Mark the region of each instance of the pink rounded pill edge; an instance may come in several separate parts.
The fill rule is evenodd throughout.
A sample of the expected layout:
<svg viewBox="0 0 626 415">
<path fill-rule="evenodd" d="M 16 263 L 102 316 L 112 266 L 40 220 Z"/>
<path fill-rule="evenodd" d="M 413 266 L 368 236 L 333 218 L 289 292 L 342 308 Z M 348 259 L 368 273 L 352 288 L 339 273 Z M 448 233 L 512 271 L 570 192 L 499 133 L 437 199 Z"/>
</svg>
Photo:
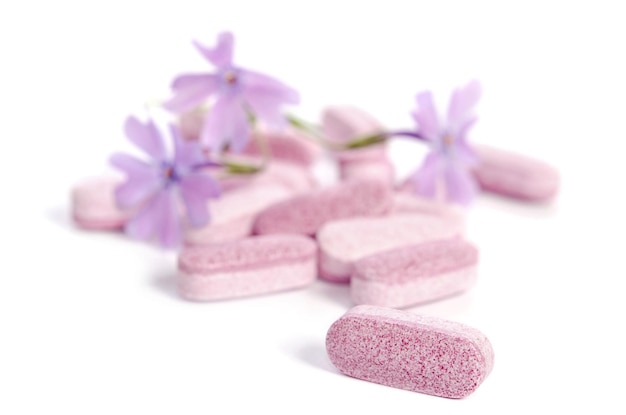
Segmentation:
<svg viewBox="0 0 626 415">
<path fill-rule="evenodd" d="M 391 188 L 378 180 L 360 179 L 343 182 L 330 187 L 295 196 L 270 206 L 259 213 L 255 220 L 253 232 L 257 234 L 274 234 L 289 233 L 313 236 L 327 222 L 358 216 L 380 216 L 385 214 L 391 209 L 393 202 Z"/>
<path fill-rule="evenodd" d="M 178 287 L 180 295 L 188 300 L 204 301 L 225 299 L 265 294 L 292 289 L 308 285 L 316 279 L 316 245 L 310 238 L 294 235 L 274 235 L 248 238 L 230 243 L 186 248 L 180 253 L 178 261 Z"/>
<path fill-rule="evenodd" d="M 487 337 L 478 330 L 462 324 L 434 317 L 422 316 L 405 311 L 382 307 L 362 305 L 353 308 L 331 325 L 326 338 L 326 349 L 331 362 L 339 371 L 348 376 L 392 387 L 448 398 L 463 398 L 474 392 L 492 370 L 494 357 L 493 350 Z"/>
<path fill-rule="evenodd" d="M 542 161 L 520 154 L 492 147 L 482 145 L 473 147 L 480 161 L 474 171 L 474 175 L 482 190 L 500 195 L 533 202 L 541 202 L 553 199 L 558 194 L 560 183 L 560 176 L 558 170 L 552 166 Z"/>
<path fill-rule="evenodd" d="M 477 277 L 478 249 L 473 245 L 459 238 L 453 238 L 421 243 L 378 253 L 356 261 L 351 278 L 351 297 L 356 304 L 366 304 L 401 308 L 445 298 L 468 290 L 475 284 Z"/>
</svg>

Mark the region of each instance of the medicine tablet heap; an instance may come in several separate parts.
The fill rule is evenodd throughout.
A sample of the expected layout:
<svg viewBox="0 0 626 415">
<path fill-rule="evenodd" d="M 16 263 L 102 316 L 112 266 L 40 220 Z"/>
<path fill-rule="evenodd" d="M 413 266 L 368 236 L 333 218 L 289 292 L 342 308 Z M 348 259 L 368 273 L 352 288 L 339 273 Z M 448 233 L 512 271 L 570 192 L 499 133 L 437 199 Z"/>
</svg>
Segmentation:
<svg viewBox="0 0 626 415">
<path fill-rule="evenodd" d="M 478 279 L 479 249 L 465 238 L 465 212 L 458 206 L 417 196 L 412 192 L 410 183 L 395 184 L 395 173 L 384 143 L 335 152 L 334 156 L 339 169 L 339 183 L 323 188 L 316 183 L 311 167 L 321 154 L 319 148 L 302 138 L 299 131 L 289 130 L 283 133 L 264 133 L 272 159 L 265 169 L 254 175 L 218 176 L 222 192 L 221 198 L 208 201 L 212 221 L 204 227 L 184 229 L 184 245 L 178 256 L 178 289 L 183 298 L 194 301 L 213 301 L 267 294 L 305 288 L 319 279 L 336 284 L 350 284 L 350 296 L 355 306 L 330 327 L 325 340 L 329 358 L 339 371 L 349 376 L 388 386 L 449 398 L 463 398 L 475 391 L 493 368 L 493 351 L 485 335 L 465 325 L 399 310 L 455 295 L 471 289 Z M 557 171 L 545 163 L 505 151 L 483 146 L 474 146 L 480 160 L 473 173 L 482 190 L 522 200 L 544 201 L 554 197 L 558 190 L 559 180 Z M 112 176 L 91 179 L 78 184 L 72 191 L 73 218 L 76 224 L 85 230 L 120 230 L 133 212 L 121 210 L 115 204 L 114 191 L 121 178 Z M 355 107 L 330 107 L 323 114 L 323 131 L 329 140 L 338 143 L 384 131 L 380 123 Z M 181 119 L 181 134 L 188 139 L 197 139 L 201 128 L 198 111 L 185 114 Z M 262 153 L 259 147 L 249 144 L 238 158 L 259 163 Z"/>
</svg>

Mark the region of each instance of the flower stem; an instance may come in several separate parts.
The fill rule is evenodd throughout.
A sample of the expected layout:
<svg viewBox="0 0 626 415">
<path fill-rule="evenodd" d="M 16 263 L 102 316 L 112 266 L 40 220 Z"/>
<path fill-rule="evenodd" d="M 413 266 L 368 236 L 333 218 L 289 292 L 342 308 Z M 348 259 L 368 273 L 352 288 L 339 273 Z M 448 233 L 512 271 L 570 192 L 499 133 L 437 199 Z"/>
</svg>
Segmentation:
<svg viewBox="0 0 626 415">
<path fill-rule="evenodd" d="M 244 175 L 255 174 L 263 170 L 264 166 L 258 166 L 240 163 L 226 161 L 222 164 L 226 169 L 227 173 L 235 175 Z"/>
<path fill-rule="evenodd" d="M 398 131 L 393 131 L 385 133 L 388 138 L 400 136 L 404 137 L 408 137 L 415 138 L 421 141 L 429 141 L 424 136 L 419 133 L 415 131 L 405 130 L 402 130 Z"/>
<path fill-rule="evenodd" d="M 260 133 L 255 129 L 252 134 L 258 148 L 262 156 L 262 160 L 260 168 L 261 169 L 265 168 L 271 160 L 271 153 L 266 136 Z"/>
<path fill-rule="evenodd" d="M 306 121 L 289 113 L 286 117 L 291 126 L 305 133 L 305 136 L 312 141 L 330 150 L 338 151 L 354 149 L 366 147 L 371 145 L 380 144 L 393 137 L 408 137 L 424 141 L 429 141 L 416 131 L 404 130 L 382 132 L 355 138 L 345 143 L 340 143 L 328 141 L 323 135 L 318 126 Z"/>
<path fill-rule="evenodd" d="M 330 150 L 336 151 L 344 149 L 343 144 L 328 141 L 320 130 L 319 126 L 304 120 L 291 114 L 287 114 L 286 118 L 290 125 L 304 133 L 304 137 L 318 145 Z"/>
<path fill-rule="evenodd" d="M 216 162 L 209 160 L 204 161 L 204 162 L 193 165 L 192 170 L 196 171 L 204 168 L 213 167 L 224 167 L 223 163 Z"/>
<path fill-rule="evenodd" d="M 348 142 L 348 143 L 344 144 L 345 149 L 353 149 L 365 147 L 385 142 L 388 137 L 386 133 L 379 133 L 370 135 L 357 138 Z"/>
</svg>

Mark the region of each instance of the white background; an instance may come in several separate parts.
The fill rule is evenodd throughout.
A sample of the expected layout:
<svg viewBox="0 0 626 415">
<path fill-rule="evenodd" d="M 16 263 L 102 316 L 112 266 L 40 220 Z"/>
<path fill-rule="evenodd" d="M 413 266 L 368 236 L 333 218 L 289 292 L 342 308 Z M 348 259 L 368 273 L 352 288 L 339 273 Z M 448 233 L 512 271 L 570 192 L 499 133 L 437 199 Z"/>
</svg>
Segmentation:
<svg viewBox="0 0 626 415">
<path fill-rule="evenodd" d="M 4 1 L 0 6 L 0 131 L 2 143 L 0 322 L 0 414 L 62 414 L 353 413 L 539 413 L 572 411 L 624 413 L 625 360 L 624 325 L 624 211 L 626 80 L 624 13 L 619 1 L 567 2 L 543 1 L 506 2 L 392 1 L 370 2 L 310 1 L 175 1 L 162 2 Z M 189 44 L 194 37 L 211 45 L 218 31 L 230 28 L 237 36 L 236 63 L 277 76 L 300 90 L 303 100 L 296 113 L 315 121 L 325 104 L 359 105 L 391 127 L 410 127 L 415 92 L 431 88 L 443 105 L 452 89 L 476 77 L 485 90 L 478 109 L 481 118 L 470 139 L 536 156 L 559 167 L 563 182 L 559 199 L 547 206 L 527 205 L 492 197 L 481 197 L 470 212 L 469 236 L 481 249 L 481 268 L 478 286 L 465 295 L 410 310 L 465 322 L 487 333 L 496 352 L 495 369 L 477 391 L 465 400 L 448 400 L 362 382 L 338 374 L 327 359 L 323 343 L 328 326 L 351 306 L 347 287 L 318 282 L 307 290 L 203 305 L 181 301 L 174 290 L 175 255 L 113 235 L 78 231 L 69 220 L 68 189 L 81 178 L 106 171 L 109 153 L 129 148 L 120 128 L 127 113 L 140 113 L 145 100 L 167 97 L 169 82 L 177 73 L 210 69 Z M 420 162 L 418 154 L 394 145 L 391 152 L 401 175 Z M 323 169 L 318 171 L 327 182 L 333 178 Z"/>
</svg>

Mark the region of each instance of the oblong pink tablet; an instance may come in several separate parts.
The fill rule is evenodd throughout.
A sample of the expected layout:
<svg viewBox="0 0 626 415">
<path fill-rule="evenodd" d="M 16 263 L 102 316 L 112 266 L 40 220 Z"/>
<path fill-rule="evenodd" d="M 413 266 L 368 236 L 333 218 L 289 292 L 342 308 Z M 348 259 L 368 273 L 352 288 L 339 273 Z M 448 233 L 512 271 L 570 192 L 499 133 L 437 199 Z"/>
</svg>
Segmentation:
<svg viewBox="0 0 626 415">
<path fill-rule="evenodd" d="M 182 137 L 187 140 L 198 140 L 208 111 L 204 108 L 197 107 L 180 114 L 178 123 L 180 132 Z"/>
<path fill-rule="evenodd" d="M 190 228 L 186 229 L 184 241 L 188 245 L 202 245 L 220 243 L 244 238 L 252 234 L 253 226 L 257 214 L 265 208 L 277 202 L 291 198 L 294 192 L 281 185 L 269 183 L 253 183 L 246 186 L 238 187 L 222 194 L 220 198 L 209 201 L 209 211 L 211 215 L 211 220 L 206 226 L 199 228 Z"/>
<path fill-rule="evenodd" d="M 130 211 L 125 211 L 118 208 L 115 201 L 115 188 L 122 183 L 122 179 L 115 176 L 103 176 L 86 179 L 74 187 L 71 192 L 72 212 L 73 218 L 76 224 L 82 228 L 93 230 L 118 230 L 123 228 L 131 213 Z"/>
<path fill-rule="evenodd" d="M 265 131 L 260 134 L 264 135 L 260 138 L 265 140 L 267 147 L 272 159 L 296 164 L 304 167 L 308 167 L 312 165 L 317 157 L 321 152 L 321 148 L 310 141 L 300 131 L 292 129 L 288 129 L 280 132 Z M 259 143 L 255 140 L 251 140 L 249 144 L 243 149 L 242 154 L 260 156 L 263 154 L 263 149 L 259 147 Z"/>
<path fill-rule="evenodd" d="M 270 235 L 248 238 L 238 241 L 216 245 L 197 247 L 188 247 L 182 250 L 178 259 L 178 286 L 180 294 L 187 299 L 201 301 L 214 300 L 257 295 L 303 287 L 313 282 L 316 277 L 316 243 L 309 238 L 297 235 Z"/>
<path fill-rule="evenodd" d="M 474 392 L 492 370 L 494 358 L 492 346 L 486 336 L 478 330 L 463 324 L 433 317 L 422 316 L 396 309 L 362 305 L 351 309 L 331 326 L 326 336 L 326 348 L 330 360 L 339 371 L 348 376 L 388 386 L 448 398 L 463 398 Z"/>
<path fill-rule="evenodd" d="M 392 214 L 401 213 L 412 213 L 436 215 L 453 221 L 457 221 L 464 224 L 466 214 L 464 209 L 458 205 L 434 200 L 418 196 L 409 191 L 397 191 L 394 195 L 394 203 L 391 212 Z"/>
<path fill-rule="evenodd" d="M 384 131 L 382 124 L 366 112 L 356 107 L 350 106 L 330 106 L 325 108 L 322 114 L 322 129 L 324 134 L 329 140 L 337 142 L 346 142 L 358 138 L 376 134 Z"/>
<path fill-rule="evenodd" d="M 340 167 L 348 165 L 352 163 L 365 162 L 381 162 L 385 161 L 390 162 L 387 153 L 387 148 L 385 144 L 377 144 L 375 145 L 371 145 L 364 147 L 339 151 L 334 153 L 340 163 Z"/>
<path fill-rule="evenodd" d="M 467 290 L 473 286 L 477 278 L 478 249 L 473 245 L 459 238 L 427 242 L 387 251 L 366 257 L 356 262 L 351 278 L 351 295 L 354 303 L 400 308 L 444 298 Z"/>
<path fill-rule="evenodd" d="M 548 200 L 554 197 L 558 192 L 560 181 L 558 170 L 546 163 L 526 156 L 495 148 L 481 145 L 472 147 L 479 158 L 479 163 L 475 169 L 474 174 L 482 190 L 518 199 L 538 202 Z"/>
<path fill-rule="evenodd" d="M 378 180 L 355 180 L 342 183 L 323 189 L 294 197 L 269 207 L 257 216 L 254 228 L 255 234 L 293 233 L 313 236 L 324 223 L 334 220 L 357 216 L 378 216 L 384 214 L 392 207 L 392 193 L 390 187 Z"/>
<path fill-rule="evenodd" d="M 432 215 L 414 214 L 399 214 L 376 218 L 354 218 L 331 222 L 322 227 L 317 234 L 317 240 L 319 247 L 319 266 L 320 278 L 333 282 L 349 282 L 353 267 L 355 262 L 367 256 L 388 250 L 434 240 L 451 238 L 462 234 L 464 228 L 461 223 Z"/>
<path fill-rule="evenodd" d="M 340 180 L 365 179 L 379 180 L 381 181 L 389 186 L 392 186 L 395 179 L 395 172 L 393 164 L 386 158 L 372 161 L 370 160 L 362 161 L 340 162 L 339 167 Z"/>
<path fill-rule="evenodd" d="M 263 170 L 255 174 L 229 175 L 218 177 L 220 185 L 223 191 L 227 191 L 244 186 L 252 184 L 278 184 L 283 186 L 295 193 L 302 193 L 316 188 L 318 185 L 312 173 L 309 169 L 303 167 L 295 164 L 277 160 L 272 160 Z M 251 158 L 237 157 L 234 161 L 250 165 L 259 165 L 263 162 L 257 158 Z"/>
<path fill-rule="evenodd" d="M 387 155 L 385 143 L 335 152 L 339 165 L 340 179 L 345 180 L 360 178 L 375 178 L 390 184 L 393 183 L 395 174 L 394 167 Z M 382 124 L 367 113 L 358 108 L 350 106 L 332 106 L 326 108 L 322 115 L 322 128 L 325 135 L 330 141 L 341 143 L 377 134 L 384 131 Z"/>
</svg>

